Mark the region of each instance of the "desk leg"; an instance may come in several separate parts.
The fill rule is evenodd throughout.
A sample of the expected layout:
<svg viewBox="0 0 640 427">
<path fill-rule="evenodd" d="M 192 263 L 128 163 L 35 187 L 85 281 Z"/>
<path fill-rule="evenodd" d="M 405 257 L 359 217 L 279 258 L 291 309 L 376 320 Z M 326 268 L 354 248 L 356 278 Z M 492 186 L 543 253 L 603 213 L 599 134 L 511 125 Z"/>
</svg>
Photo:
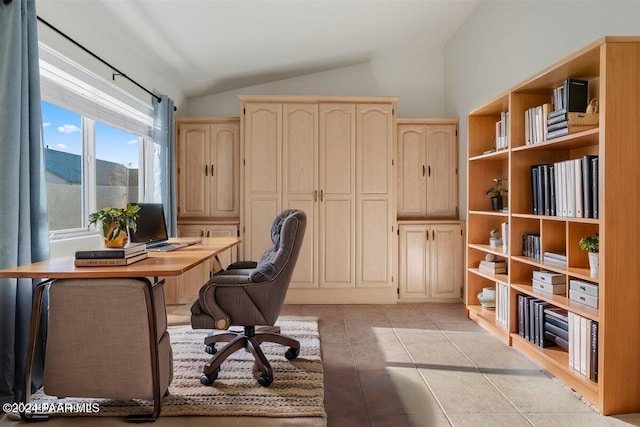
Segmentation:
<svg viewBox="0 0 640 427">
<path fill-rule="evenodd" d="M 210 277 L 211 277 L 220 271 L 224 269 L 221 263 L 217 254 L 213 257 L 212 262 Z"/>
<path fill-rule="evenodd" d="M 44 289 L 51 283 L 51 279 L 38 284 L 35 289 L 33 295 L 31 319 L 27 355 L 23 383 L 22 398 L 22 402 L 26 404 L 29 402 L 31 394 L 31 374 L 37 346 L 37 338 L 40 324 L 42 307 L 42 300 Z M 44 421 L 50 417 L 46 414 L 36 414 L 20 412 L 20 417 L 26 421 Z"/>
</svg>

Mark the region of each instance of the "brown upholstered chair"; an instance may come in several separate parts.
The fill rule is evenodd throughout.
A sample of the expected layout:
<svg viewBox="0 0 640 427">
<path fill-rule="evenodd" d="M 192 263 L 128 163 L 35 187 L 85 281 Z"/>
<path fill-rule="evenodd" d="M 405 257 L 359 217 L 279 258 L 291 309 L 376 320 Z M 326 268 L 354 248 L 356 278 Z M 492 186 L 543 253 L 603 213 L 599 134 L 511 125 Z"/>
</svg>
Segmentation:
<svg viewBox="0 0 640 427">
<path fill-rule="evenodd" d="M 173 377 L 173 362 L 169 336 L 167 330 L 167 320 L 163 287 L 163 281 L 155 284 L 144 278 L 124 278 L 120 279 L 58 279 L 52 282 L 49 293 L 49 322 L 44 377 L 44 392 L 48 395 L 62 397 L 104 398 L 118 400 L 141 399 L 154 400 L 154 413 L 129 416 L 133 421 L 154 421 L 160 413 L 162 395 L 166 394 Z"/>
<path fill-rule="evenodd" d="M 259 262 L 241 262 L 230 265 L 227 269 L 215 275 L 201 288 L 198 299 L 192 306 L 191 324 L 194 329 L 226 329 L 231 325 L 244 327 L 242 332 L 225 332 L 212 335 L 206 338 L 207 351 L 214 355 L 205 365 L 201 381 L 205 385 L 211 385 L 218 376 L 221 363 L 237 350 L 244 348 L 253 354 L 261 374 L 258 380 L 259 384 L 266 387 L 274 380 L 271 366 L 260 348 L 261 342 L 275 342 L 289 347 L 284 356 L 290 360 L 298 356 L 300 345 L 298 341 L 280 334 L 279 328 L 273 327 L 280 313 L 301 246 L 306 226 L 306 214 L 301 210 L 288 210 L 281 213 L 274 221 L 271 232 L 271 236 L 274 246 L 265 252 Z M 215 342 L 228 342 L 218 353 L 215 347 Z M 256 330 L 257 326 L 264 326 L 263 330 Z"/>
</svg>

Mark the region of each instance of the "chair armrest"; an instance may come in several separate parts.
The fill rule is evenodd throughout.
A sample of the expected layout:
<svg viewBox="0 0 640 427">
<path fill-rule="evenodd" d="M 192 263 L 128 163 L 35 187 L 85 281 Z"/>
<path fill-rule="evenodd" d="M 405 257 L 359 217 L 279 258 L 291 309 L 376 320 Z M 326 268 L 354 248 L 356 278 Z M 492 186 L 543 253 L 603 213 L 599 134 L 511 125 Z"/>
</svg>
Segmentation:
<svg viewBox="0 0 640 427">
<path fill-rule="evenodd" d="M 256 268 L 258 262 L 254 261 L 239 261 L 237 262 L 231 263 L 227 268 L 226 270 L 243 269 L 251 269 Z"/>
</svg>

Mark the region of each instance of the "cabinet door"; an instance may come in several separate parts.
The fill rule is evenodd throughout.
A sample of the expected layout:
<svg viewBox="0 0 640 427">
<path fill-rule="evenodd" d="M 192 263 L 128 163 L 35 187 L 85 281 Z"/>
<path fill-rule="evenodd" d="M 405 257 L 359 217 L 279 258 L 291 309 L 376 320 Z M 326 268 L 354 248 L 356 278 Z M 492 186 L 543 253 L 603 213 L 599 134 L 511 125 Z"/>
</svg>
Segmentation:
<svg viewBox="0 0 640 427">
<path fill-rule="evenodd" d="M 203 225 L 196 225 L 191 224 L 187 225 L 178 225 L 177 237 L 188 237 L 192 238 L 203 237 L 205 236 L 205 229 Z"/>
<path fill-rule="evenodd" d="M 210 129 L 209 124 L 179 124 L 177 155 L 178 159 L 178 214 L 180 218 L 209 216 L 210 193 L 208 184 L 210 173 L 209 154 Z"/>
<path fill-rule="evenodd" d="M 318 104 L 283 104 L 283 139 L 282 143 L 283 157 L 283 209 L 299 209 L 305 212 L 307 217 L 307 224 L 301 249 L 291 281 L 290 286 L 296 288 L 310 288 L 318 286 L 317 273 L 317 203 L 318 121 Z"/>
<path fill-rule="evenodd" d="M 394 242 L 392 229 L 396 216 L 396 210 L 394 194 L 396 184 L 392 162 L 395 150 L 395 133 L 393 111 L 393 106 L 389 104 L 358 104 L 357 109 L 357 144 L 356 148 L 357 158 L 357 210 L 356 215 L 358 219 L 356 261 L 356 287 L 391 287 L 393 267 L 393 246 Z"/>
<path fill-rule="evenodd" d="M 428 196 L 427 203 L 427 217 L 456 217 L 458 202 L 457 155 L 457 146 L 456 125 L 428 125 L 427 130 L 427 187 L 426 192 Z"/>
<path fill-rule="evenodd" d="M 233 237 L 238 235 L 238 229 L 236 225 L 205 225 L 205 237 Z M 218 257 L 223 268 L 225 268 L 231 263 L 237 261 L 237 245 L 231 248 L 218 255 Z"/>
<path fill-rule="evenodd" d="M 239 213 L 239 169 L 240 165 L 239 152 L 239 122 L 231 123 L 217 123 L 211 125 L 210 163 L 209 168 L 210 178 L 210 204 L 209 211 L 211 217 L 237 217 Z"/>
<path fill-rule="evenodd" d="M 282 210 L 282 180 L 281 176 L 282 160 L 282 105 L 278 103 L 246 103 L 245 108 L 244 129 L 245 135 L 244 157 L 245 195 L 244 215 L 245 239 L 245 259 L 258 260 L 267 249 L 272 246 L 270 230 L 274 219 Z"/>
<path fill-rule="evenodd" d="M 353 288 L 355 281 L 355 237 L 356 233 L 355 210 L 355 186 L 356 176 L 355 172 L 356 156 L 356 108 L 354 104 L 332 104 L 326 103 L 319 106 L 319 194 L 318 198 L 319 208 L 319 274 L 320 286 L 326 288 Z"/>
<path fill-rule="evenodd" d="M 463 251 L 464 238 L 461 224 L 433 224 L 431 227 L 431 235 L 429 253 L 429 264 L 430 268 L 429 279 L 429 295 L 431 299 L 460 299 L 463 282 L 463 269 L 462 262 L 464 258 Z"/>
<path fill-rule="evenodd" d="M 397 195 L 398 205 L 398 217 L 423 217 L 427 216 L 426 165 L 426 138 L 427 126 L 421 125 L 398 124 L 398 191 Z"/>
<path fill-rule="evenodd" d="M 428 298 L 428 285 L 429 263 L 428 249 L 430 234 L 430 228 L 425 225 L 400 225 L 399 230 L 399 298 L 402 300 L 409 300 L 413 299 L 424 300 Z"/>
</svg>

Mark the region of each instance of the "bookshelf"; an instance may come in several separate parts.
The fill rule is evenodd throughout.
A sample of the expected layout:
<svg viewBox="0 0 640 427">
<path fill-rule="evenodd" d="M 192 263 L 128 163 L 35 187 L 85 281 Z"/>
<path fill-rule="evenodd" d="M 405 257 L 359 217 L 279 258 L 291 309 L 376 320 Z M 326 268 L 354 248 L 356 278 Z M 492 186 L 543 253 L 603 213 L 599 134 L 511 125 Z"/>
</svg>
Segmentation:
<svg viewBox="0 0 640 427">
<path fill-rule="evenodd" d="M 640 37 L 604 37 L 542 71 L 472 112 L 468 117 L 468 156 L 467 266 L 465 285 L 465 300 L 468 316 L 508 345 L 513 346 L 582 395 L 605 415 L 640 412 L 640 276 L 640 264 L 638 257 L 640 197 L 636 187 L 640 177 Z M 533 296 L 598 324 L 598 380 L 594 382 L 570 367 L 568 353 L 555 346 L 543 348 L 518 335 L 518 294 Z M 578 159 L 588 155 L 598 155 L 599 218 L 579 218 L 533 214 L 531 166 Z M 553 91 L 570 77 L 589 81 L 589 99 L 599 99 L 599 124 L 596 128 L 533 144 L 525 142 L 525 110 L 553 101 Z M 508 327 L 498 323 L 494 312 L 482 309 L 477 297 L 482 288 L 504 282 L 509 285 Z M 552 265 L 523 255 L 523 234 L 539 234 L 541 251 L 564 252 L 567 258 L 567 266 Z M 532 272 L 543 270 L 565 275 L 567 283 L 567 293 L 556 295 L 540 292 L 532 287 Z M 568 282 L 574 279 L 587 281 L 598 285 L 598 309 L 570 299 Z M 579 249 L 579 238 L 595 233 L 600 235 L 599 272 L 595 277 L 590 274 L 587 253 Z M 494 185 L 493 179 L 506 177 L 507 194 L 504 199 L 507 211 L 493 211 L 486 190 Z M 478 264 L 488 253 L 507 259 L 508 273 L 494 276 L 479 271 Z M 508 249 L 489 247 L 489 231 L 505 222 L 509 224 Z M 508 133 L 509 147 L 494 152 L 496 125 L 506 111 L 509 115 Z"/>
</svg>

